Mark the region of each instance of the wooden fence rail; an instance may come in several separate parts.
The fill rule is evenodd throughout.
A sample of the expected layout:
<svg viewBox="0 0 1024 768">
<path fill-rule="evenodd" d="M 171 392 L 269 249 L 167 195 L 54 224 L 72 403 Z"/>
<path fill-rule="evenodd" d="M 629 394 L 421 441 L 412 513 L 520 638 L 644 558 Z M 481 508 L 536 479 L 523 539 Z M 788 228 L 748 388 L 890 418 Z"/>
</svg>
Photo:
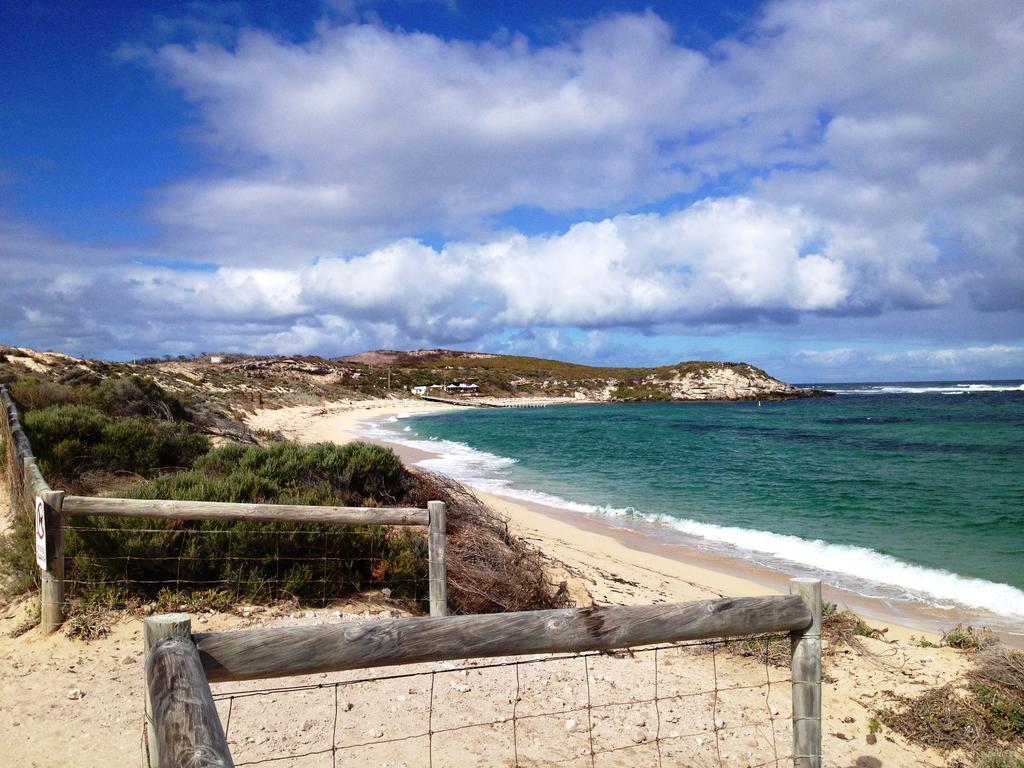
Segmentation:
<svg viewBox="0 0 1024 768">
<path fill-rule="evenodd" d="M 821 706 L 820 581 L 794 578 L 789 596 L 749 597 L 642 606 L 615 606 L 452 617 L 416 617 L 348 625 L 321 625 L 193 634 L 191 640 L 204 676 L 201 682 L 193 672 L 147 678 L 152 710 L 157 768 L 185 765 L 231 765 L 227 747 L 216 743 L 218 727 L 193 722 L 200 712 L 208 713 L 213 702 L 198 704 L 208 693 L 208 683 L 324 673 L 372 667 L 479 658 L 570 652 L 603 651 L 693 640 L 709 640 L 775 632 L 789 632 L 792 645 L 793 763 L 796 768 L 821 768 Z M 177 698 L 191 706 L 167 713 L 157 702 L 175 698 L 166 686 L 187 686 Z M 146 619 L 147 625 L 181 621 L 181 615 Z M 204 750 L 221 762 L 187 762 Z M 191 651 L 174 650 L 175 655 L 192 659 Z M 172 724 L 160 722 L 163 717 L 175 718 Z M 193 723 L 187 728 L 179 723 L 184 720 Z M 147 671 L 156 666 L 147 661 Z"/>
<path fill-rule="evenodd" d="M 63 507 L 65 514 L 82 516 L 87 515 L 166 519 L 252 521 L 263 522 L 325 523 L 355 525 L 392 525 L 429 526 L 428 510 L 420 508 L 378 508 L 288 505 L 166 500 L 144 500 L 98 497 L 66 496 Z"/>
<path fill-rule="evenodd" d="M 812 616 L 801 596 L 787 596 L 739 598 L 643 606 L 597 606 L 588 608 L 442 617 L 419 617 L 376 621 L 368 624 L 333 624 L 200 634 L 194 636 L 208 678 L 215 683 L 427 662 L 562 652 L 602 651 L 662 643 L 801 629 L 811 625 Z"/>
</svg>

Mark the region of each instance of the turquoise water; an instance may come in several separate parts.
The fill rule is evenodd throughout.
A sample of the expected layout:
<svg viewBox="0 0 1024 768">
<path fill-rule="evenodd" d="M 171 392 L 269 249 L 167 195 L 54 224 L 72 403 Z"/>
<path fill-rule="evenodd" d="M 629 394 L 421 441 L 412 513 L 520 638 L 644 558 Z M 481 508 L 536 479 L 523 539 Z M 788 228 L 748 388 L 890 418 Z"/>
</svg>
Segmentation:
<svg viewBox="0 0 1024 768">
<path fill-rule="evenodd" d="M 959 604 L 1024 618 L 1024 392 L 1019 381 L 970 384 L 828 385 L 843 393 L 831 398 L 776 403 L 640 404 L 579 405 L 522 410 L 472 409 L 397 421 L 398 439 L 442 454 L 427 465 L 481 488 L 618 518 L 647 520 L 694 538 L 704 546 L 779 567 L 793 562 L 812 572 L 830 574 L 863 593 L 922 600 L 935 605 Z"/>
</svg>

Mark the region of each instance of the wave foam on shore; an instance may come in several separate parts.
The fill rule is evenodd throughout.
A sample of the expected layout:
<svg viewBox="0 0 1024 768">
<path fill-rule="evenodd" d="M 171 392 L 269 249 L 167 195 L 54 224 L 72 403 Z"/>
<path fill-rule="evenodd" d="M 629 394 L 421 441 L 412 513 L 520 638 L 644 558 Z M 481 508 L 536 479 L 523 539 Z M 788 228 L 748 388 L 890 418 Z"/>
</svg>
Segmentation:
<svg viewBox="0 0 1024 768">
<path fill-rule="evenodd" d="M 844 385 L 820 385 L 823 389 L 838 395 L 876 395 L 899 394 L 930 394 L 959 395 L 975 393 L 1005 392 L 1024 391 L 1024 384 L 1008 383 L 999 384 L 981 383 L 953 383 L 947 384 L 937 383 L 925 385 L 899 385 L 887 384 L 850 386 Z"/>
</svg>

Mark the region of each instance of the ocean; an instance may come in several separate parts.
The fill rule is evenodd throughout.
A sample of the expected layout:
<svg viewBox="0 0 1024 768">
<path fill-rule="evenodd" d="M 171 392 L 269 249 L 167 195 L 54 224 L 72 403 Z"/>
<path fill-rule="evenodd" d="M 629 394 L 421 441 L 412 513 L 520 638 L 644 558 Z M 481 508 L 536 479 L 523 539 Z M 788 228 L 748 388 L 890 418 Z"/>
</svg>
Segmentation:
<svg viewBox="0 0 1024 768">
<path fill-rule="evenodd" d="M 658 536 L 680 535 L 693 546 L 798 575 L 814 575 L 865 597 L 922 604 L 932 609 L 963 609 L 1013 632 L 1024 629 L 1024 381 L 811 385 L 837 392 L 836 397 L 780 402 L 568 405 L 533 409 L 469 409 L 393 421 L 374 428 L 375 436 L 438 453 L 423 465 L 482 490 L 590 514 Z"/>
</svg>

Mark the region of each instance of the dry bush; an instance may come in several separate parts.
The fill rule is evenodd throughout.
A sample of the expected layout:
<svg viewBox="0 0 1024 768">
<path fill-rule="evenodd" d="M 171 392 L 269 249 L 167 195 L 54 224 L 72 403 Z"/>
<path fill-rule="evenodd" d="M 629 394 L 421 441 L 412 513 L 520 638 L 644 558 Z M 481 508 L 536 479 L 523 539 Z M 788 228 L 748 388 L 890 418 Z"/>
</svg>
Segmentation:
<svg viewBox="0 0 1024 768">
<path fill-rule="evenodd" d="M 37 615 L 33 615 L 25 619 L 17 625 L 6 635 L 13 640 L 17 638 L 38 626 L 40 622 L 40 617 Z"/>
<path fill-rule="evenodd" d="M 836 654 L 841 647 L 850 646 L 861 655 L 876 660 L 879 656 L 864 646 L 859 638 L 866 637 L 881 639 L 886 630 L 871 629 L 860 617 L 848 610 L 841 610 L 833 603 L 825 602 L 822 609 L 823 661 L 827 664 L 830 658 Z M 789 638 L 785 636 L 767 638 L 741 638 L 726 644 L 726 650 L 736 655 L 755 658 L 759 662 L 782 668 L 789 667 L 791 663 L 791 651 Z"/>
<path fill-rule="evenodd" d="M 963 689 L 953 684 L 925 691 L 921 696 L 915 698 L 894 696 L 894 706 L 878 712 L 882 724 L 899 733 L 911 741 L 938 749 L 944 752 L 961 749 L 971 753 L 981 752 L 992 742 L 986 728 L 985 722 L 976 700 Z"/>
<path fill-rule="evenodd" d="M 99 610 L 80 610 L 69 615 L 65 620 L 63 627 L 64 634 L 69 638 L 82 640 L 87 642 L 103 638 L 109 635 L 111 624 L 114 619 L 111 612 Z"/>
<path fill-rule="evenodd" d="M 410 492 L 412 503 L 423 508 L 429 500 L 441 500 L 447 505 L 447 575 L 450 601 L 455 612 L 468 614 L 560 608 L 570 605 L 565 584 L 553 585 L 546 578 L 541 553 L 511 533 L 506 521 L 489 508 L 470 490 L 453 480 L 442 476 L 411 470 L 415 486 Z"/>
<path fill-rule="evenodd" d="M 878 713 L 887 726 L 914 741 L 946 751 L 961 749 L 973 755 L 998 752 L 1008 747 L 1020 751 L 1024 745 L 1024 654 L 997 643 L 985 649 L 977 655 L 975 667 L 965 680 L 928 691 L 916 698 L 894 697 L 894 706 Z"/>
<path fill-rule="evenodd" d="M 997 644 L 982 651 L 977 660 L 975 674 L 985 681 L 999 685 L 1008 691 L 1024 697 L 1024 652 L 1018 651 L 1002 644 Z"/>
<path fill-rule="evenodd" d="M 967 651 L 981 651 L 994 645 L 999 641 L 989 629 L 983 627 L 977 629 L 970 625 L 957 624 L 952 630 L 943 633 L 940 645 Z"/>
</svg>

